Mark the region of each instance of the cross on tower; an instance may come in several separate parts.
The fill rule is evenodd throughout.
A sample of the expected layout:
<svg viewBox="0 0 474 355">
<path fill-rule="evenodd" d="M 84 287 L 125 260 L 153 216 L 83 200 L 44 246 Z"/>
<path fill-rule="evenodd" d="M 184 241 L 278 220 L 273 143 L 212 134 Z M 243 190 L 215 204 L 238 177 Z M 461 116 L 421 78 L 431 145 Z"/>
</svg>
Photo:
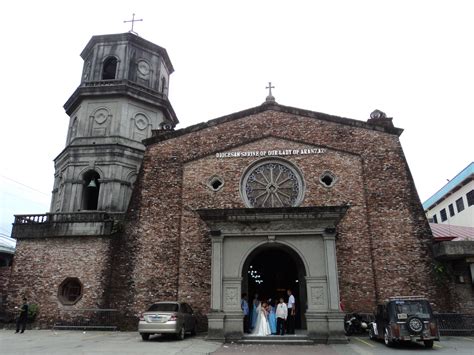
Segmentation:
<svg viewBox="0 0 474 355">
<path fill-rule="evenodd" d="M 270 81 L 267 88 L 266 86 L 266 89 L 269 89 L 269 93 L 268 97 L 269 95 L 271 98 L 272 94 L 272 88 L 276 88 L 270 84 L 272 83 Z"/>
<path fill-rule="evenodd" d="M 127 23 L 131 22 L 131 30 L 129 32 L 136 34 L 138 33 L 134 32 L 134 22 L 139 22 L 144 20 L 142 19 L 135 19 L 135 13 L 133 13 L 132 18 L 131 20 L 126 20 L 122 22 Z"/>
</svg>

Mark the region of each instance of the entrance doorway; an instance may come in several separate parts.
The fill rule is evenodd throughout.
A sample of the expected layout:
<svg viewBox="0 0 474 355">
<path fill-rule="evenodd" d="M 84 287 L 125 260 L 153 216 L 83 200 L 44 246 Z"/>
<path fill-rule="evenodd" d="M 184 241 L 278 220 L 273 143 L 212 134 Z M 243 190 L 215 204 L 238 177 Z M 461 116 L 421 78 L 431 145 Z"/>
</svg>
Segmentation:
<svg viewBox="0 0 474 355">
<path fill-rule="evenodd" d="M 288 300 L 287 290 L 291 289 L 296 301 L 296 311 L 295 324 L 297 329 L 306 329 L 306 323 L 304 315 L 307 303 L 306 296 L 305 268 L 303 263 L 297 253 L 290 248 L 282 244 L 272 243 L 260 247 L 253 251 L 247 258 L 242 271 L 242 292 L 248 293 L 249 304 L 251 307 L 255 294 L 258 294 L 260 301 L 265 301 L 271 298 L 274 306 L 282 296 L 286 303 Z"/>
</svg>

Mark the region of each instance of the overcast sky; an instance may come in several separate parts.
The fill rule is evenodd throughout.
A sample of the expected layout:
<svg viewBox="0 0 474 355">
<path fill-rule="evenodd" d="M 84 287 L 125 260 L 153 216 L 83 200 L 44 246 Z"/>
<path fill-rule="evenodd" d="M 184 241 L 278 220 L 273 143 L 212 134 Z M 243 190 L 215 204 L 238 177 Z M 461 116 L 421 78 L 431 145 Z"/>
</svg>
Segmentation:
<svg viewBox="0 0 474 355">
<path fill-rule="evenodd" d="M 2 44 L 1 67 L 0 184 L 0 233 L 9 235 L 14 214 L 46 212 L 49 208 L 54 172 L 53 160 L 65 146 L 68 118 L 62 107 L 80 82 L 83 62 L 79 54 L 93 35 L 127 32 L 130 25 L 122 23 L 134 13 L 145 20 L 136 24 L 135 30 L 144 38 L 166 48 L 176 70 L 171 76 L 169 97 L 180 121 L 179 128 L 259 105 L 265 100 L 267 82 L 271 81 L 276 87 L 272 93 L 280 104 L 366 121 L 373 109 L 380 109 L 393 118 L 395 126 L 405 128 L 401 141 L 422 202 L 433 194 L 473 160 L 474 34 L 474 3 L 470 1 L 399 1 L 242 1 L 137 1 L 32 1 L 17 0 L 0 2 Z"/>
</svg>

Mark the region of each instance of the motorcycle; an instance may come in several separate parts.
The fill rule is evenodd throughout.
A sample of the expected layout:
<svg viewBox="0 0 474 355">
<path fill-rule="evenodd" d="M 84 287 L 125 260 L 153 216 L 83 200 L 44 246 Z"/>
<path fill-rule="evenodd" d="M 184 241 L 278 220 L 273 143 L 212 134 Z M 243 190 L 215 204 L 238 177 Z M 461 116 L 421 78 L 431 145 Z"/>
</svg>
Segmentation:
<svg viewBox="0 0 474 355">
<path fill-rule="evenodd" d="M 357 313 L 350 313 L 352 314 L 347 314 L 345 318 L 344 327 L 346 336 L 349 336 L 355 334 L 361 334 L 365 333 L 368 327 L 368 326 L 367 322 L 363 320 L 361 316 Z"/>
</svg>

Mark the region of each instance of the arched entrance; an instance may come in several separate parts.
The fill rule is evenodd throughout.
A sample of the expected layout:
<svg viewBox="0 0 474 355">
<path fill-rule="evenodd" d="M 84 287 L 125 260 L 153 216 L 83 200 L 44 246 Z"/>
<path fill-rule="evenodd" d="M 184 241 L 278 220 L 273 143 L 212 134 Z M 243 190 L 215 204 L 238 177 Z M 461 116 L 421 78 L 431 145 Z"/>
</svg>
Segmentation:
<svg viewBox="0 0 474 355">
<path fill-rule="evenodd" d="M 243 315 L 240 299 L 240 293 L 252 294 L 258 291 L 264 296 L 273 298 L 282 294 L 288 287 L 293 287 L 296 300 L 298 322 L 298 326 L 306 330 L 306 338 L 319 342 L 344 342 L 343 314 L 339 309 L 339 297 L 336 254 L 336 226 L 347 210 L 348 206 L 331 206 L 325 207 L 270 208 L 221 209 L 203 209 L 197 211 L 202 219 L 208 226 L 212 245 L 211 264 L 211 294 L 210 311 L 207 315 L 208 321 L 208 339 L 217 340 L 237 340 L 243 337 Z M 254 282 L 260 279 L 264 282 Z"/>
<path fill-rule="evenodd" d="M 247 293 L 249 298 L 249 304 L 251 307 L 255 294 L 258 294 L 260 301 L 271 299 L 274 306 L 282 296 L 286 302 L 288 301 L 287 290 L 291 289 L 296 301 L 296 329 L 306 329 L 305 313 L 307 301 L 306 298 L 306 284 L 305 279 L 306 271 L 303 263 L 297 253 L 287 246 L 279 243 L 268 243 L 256 248 L 247 258 L 242 269 L 242 292 Z"/>
</svg>

